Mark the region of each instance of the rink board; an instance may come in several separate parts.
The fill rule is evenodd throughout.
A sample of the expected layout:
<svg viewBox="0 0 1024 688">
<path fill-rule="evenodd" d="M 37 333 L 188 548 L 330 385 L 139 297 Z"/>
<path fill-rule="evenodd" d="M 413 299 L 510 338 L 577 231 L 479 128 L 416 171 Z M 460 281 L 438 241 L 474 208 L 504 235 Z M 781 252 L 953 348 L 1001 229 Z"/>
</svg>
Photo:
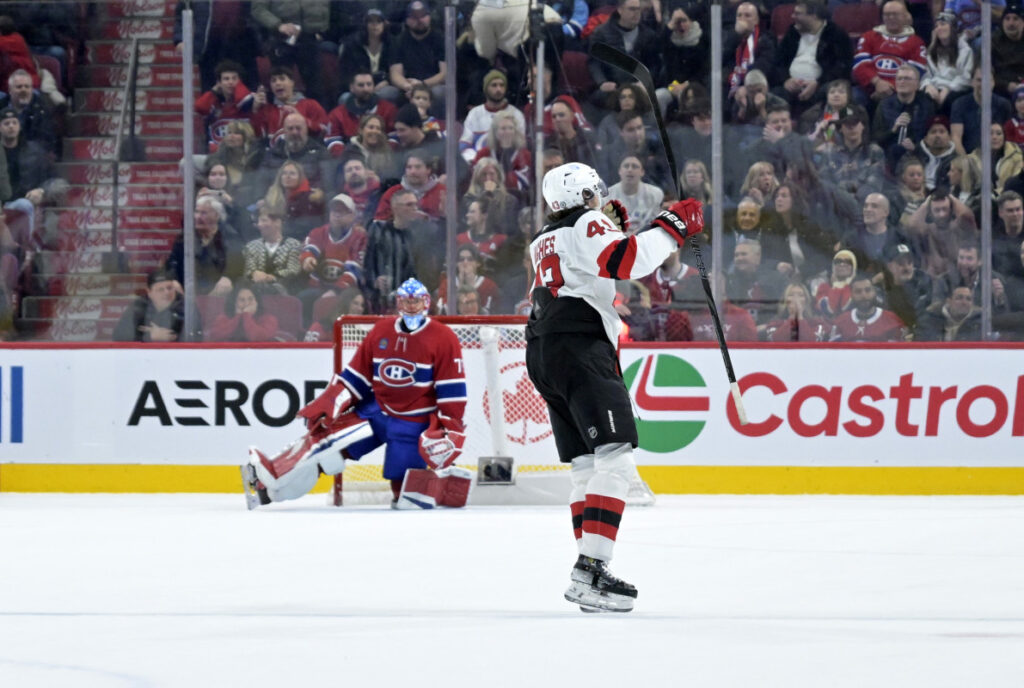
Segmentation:
<svg viewBox="0 0 1024 688">
<path fill-rule="evenodd" d="M 751 424 L 741 427 L 732 409 L 718 348 L 628 347 L 621 352 L 622 367 L 639 418 L 641 474 L 657 493 L 1024 494 L 1024 350 L 1009 345 L 951 349 L 919 347 L 840 348 L 735 348 L 733 358 Z M 236 346 L 196 345 L 186 348 L 124 346 L 28 345 L 0 348 L 0 491 L 226 492 L 238 490 L 237 467 L 251 444 L 273 451 L 302 432 L 293 412 L 326 385 L 331 353 L 326 347 Z M 525 369 L 512 352 L 501 360 L 500 386 L 506 405 L 504 448 L 521 465 L 557 464 L 552 439 L 522 383 Z M 464 351 L 468 385 L 467 423 L 485 429 L 490 406 L 485 390 L 482 352 Z M 478 457 L 496 454 L 489 432 L 474 436 L 460 462 L 473 466 Z"/>
</svg>

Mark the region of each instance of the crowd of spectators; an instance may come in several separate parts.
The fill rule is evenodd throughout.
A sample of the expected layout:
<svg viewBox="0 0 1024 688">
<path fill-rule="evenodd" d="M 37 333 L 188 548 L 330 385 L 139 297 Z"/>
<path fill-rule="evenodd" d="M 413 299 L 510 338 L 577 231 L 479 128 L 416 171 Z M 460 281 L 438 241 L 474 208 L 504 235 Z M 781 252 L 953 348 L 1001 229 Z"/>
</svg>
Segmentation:
<svg viewBox="0 0 1024 688">
<path fill-rule="evenodd" d="M 973 2 L 911 3 L 895 0 L 859 3 L 878 25 L 856 32 L 832 19 L 844 0 L 724 1 L 724 53 L 710 55 L 708 2 L 666 0 L 568 1 L 544 5 L 541 30 L 549 46 L 543 103 L 535 102 L 536 67 L 527 48 L 538 29 L 525 2 L 459 2 L 456 66 L 445 63 L 441 3 L 426 0 L 354 2 L 257 0 L 194 4 L 201 89 L 194 108 L 205 126 L 204 151 L 194 157 L 200 179 L 195 210 L 197 290 L 228 305 L 206 336 L 234 339 L 279 337 L 274 299 L 290 297 L 301 312 L 299 337 L 322 338 L 329 318 L 340 312 L 389 313 L 397 284 L 414 275 L 431 289 L 436 313 L 526 313 L 532 268 L 524 253 L 534 231 L 535 174 L 571 160 L 594 165 L 629 212 L 636 232 L 678 195 L 702 199 L 710 219 L 714 186 L 723 189 L 722 264 L 709 266 L 721 284 L 723 318 L 729 338 L 773 341 L 948 339 L 977 336 L 978 328 L 959 326 L 978 316 L 981 209 L 981 140 L 991 137 L 994 218 L 992 307 L 1000 337 L 1024 338 L 1021 193 L 1024 189 L 1024 8 L 1019 0 L 993 3 L 993 94 L 981 93 L 980 16 Z M 8 93 L 0 99 L 0 195 L 6 203 L 41 205 L 53 184 L 52 162 L 61 145 L 45 109 L 53 107 L 17 38 L 17 22 L 0 17 L 0 52 L 11 50 Z M 623 285 L 618 303 L 631 339 L 712 339 L 690 256 L 675 254 L 647 281 Z M 592 42 L 607 42 L 643 61 L 655 77 L 654 102 L 631 77 L 587 56 Z M 725 97 L 724 178 L 711 179 L 711 89 Z M 679 170 L 669 169 L 655 123 L 654 108 L 665 118 Z M 185 256 L 179 239 L 159 274 L 181 281 Z M 457 122 L 445 122 L 445 84 L 455 78 Z M 456 266 L 444 264 L 447 224 L 457 224 Z M 543 154 L 534 160 L 535 111 L 543 109 Z M 456 169 L 445 169 L 445 139 L 458 138 Z M 981 131 L 980 110 L 984 98 L 992 99 L 993 129 Z M 457 217 L 446 217 L 447 194 L 457 195 Z M 711 63 L 722 66 L 722 83 L 711 83 Z M 458 302 L 448 303 L 448 282 L 453 279 Z M 964 312 L 962 287 L 970 290 L 971 308 Z M 182 49 L 179 2 L 176 41 Z"/>
</svg>

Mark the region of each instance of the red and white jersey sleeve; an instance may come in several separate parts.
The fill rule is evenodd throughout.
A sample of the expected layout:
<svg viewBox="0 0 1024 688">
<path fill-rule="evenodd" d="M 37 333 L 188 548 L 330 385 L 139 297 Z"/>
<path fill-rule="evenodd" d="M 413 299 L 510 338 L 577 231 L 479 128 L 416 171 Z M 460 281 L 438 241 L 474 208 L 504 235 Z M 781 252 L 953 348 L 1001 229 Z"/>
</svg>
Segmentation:
<svg viewBox="0 0 1024 688">
<path fill-rule="evenodd" d="M 567 225 L 544 231 L 531 243 L 531 258 L 536 276 L 534 287 L 546 287 L 554 297 L 574 297 L 582 299 L 599 313 L 610 342 L 617 343 L 622 323 L 613 306 L 615 295 L 615 280 L 641 278 L 653 272 L 678 245 L 664 230 L 655 229 L 631 236 L 624 235 L 601 211 L 591 210 L 582 214 L 572 226 Z"/>
<path fill-rule="evenodd" d="M 466 387 L 461 348 L 457 337 L 448 326 L 431 319 L 414 332 L 408 332 L 401 325 L 401 320 L 389 318 L 378 323 L 372 328 L 340 375 L 342 381 L 361 402 L 374 397 L 385 414 L 418 422 L 438 411 L 447 416 L 461 421 L 464 415 L 466 400 Z"/>
</svg>

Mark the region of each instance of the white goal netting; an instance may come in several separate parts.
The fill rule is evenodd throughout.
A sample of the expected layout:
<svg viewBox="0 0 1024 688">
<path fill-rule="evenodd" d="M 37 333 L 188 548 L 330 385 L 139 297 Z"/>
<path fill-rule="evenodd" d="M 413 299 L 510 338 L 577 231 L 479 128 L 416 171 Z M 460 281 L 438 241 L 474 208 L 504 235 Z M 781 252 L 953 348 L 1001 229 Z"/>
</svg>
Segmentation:
<svg viewBox="0 0 1024 688">
<path fill-rule="evenodd" d="M 559 462 L 545 403 L 528 378 L 525 359 L 525 318 L 513 316 L 478 316 L 474 317 L 436 317 L 455 331 L 462 347 L 467 385 L 466 440 L 458 465 L 468 468 L 476 474 L 495 457 L 509 457 L 512 461 L 511 484 L 493 485 L 484 483 L 475 485 L 469 501 L 474 504 L 515 504 L 566 503 L 570 489 L 568 465 Z M 330 499 L 336 505 L 384 501 L 390 497 L 389 487 L 381 475 L 382 449 L 357 462 L 347 461 L 343 477 L 337 477 Z M 334 335 L 334 368 L 337 373 L 351 357 L 363 339 L 379 318 L 346 316 L 336 321 Z M 654 495 L 637 474 L 628 500 L 632 505 L 653 503 Z"/>
</svg>

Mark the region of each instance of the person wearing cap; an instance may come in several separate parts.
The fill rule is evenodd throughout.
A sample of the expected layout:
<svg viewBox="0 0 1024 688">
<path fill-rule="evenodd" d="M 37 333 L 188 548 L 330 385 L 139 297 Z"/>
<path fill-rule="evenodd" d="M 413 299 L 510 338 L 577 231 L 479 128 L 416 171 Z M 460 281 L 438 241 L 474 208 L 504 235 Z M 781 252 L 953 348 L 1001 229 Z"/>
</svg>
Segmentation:
<svg viewBox="0 0 1024 688">
<path fill-rule="evenodd" d="M 508 83 L 506 75 L 500 70 L 492 69 L 483 77 L 484 102 L 470 109 L 463 123 L 463 132 L 459 140 L 460 153 L 467 163 L 472 163 L 480 149 L 485 145 L 485 141 L 495 115 L 506 111 L 516 118 L 522 131 L 527 131 L 525 119 L 521 111 L 509 103 L 507 96 Z"/>
<path fill-rule="evenodd" d="M 326 137 L 340 136 L 345 141 L 359 133 L 359 124 L 363 116 L 371 113 L 379 115 L 384 119 L 386 131 L 393 130 L 397 110 L 394 104 L 380 97 L 376 92 L 373 73 L 367 69 L 353 71 L 349 84 L 349 90 L 339 98 L 339 104 L 328 113 L 328 125 Z"/>
<path fill-rule="evenodd" d="M 885 155 L 881 148 L 869 139 L 867 128 L 867 114 L 862 106 L 852 105 L 844 108 L 837 113 L 838 135 L 831 144 L 826 144 L 825 151 L 821 167 L 822 176 L 862 203 L 868 194 L 881 191 L 884 185 L 885 173 L 884 167 Z"/>
<path fill-rule="evenodd" d="M 1024 5 L 1021 0 L 1010 0 L 1002 14 L 1000 26 L 992 35 L 992 63 L 995 74 L 994 91 L 1001 95 L 1012 96 L 1016 89 L 1024 83 Z"/>
<path fill-rule="evenodd" d="M 939 115 L 932 118 L 928 123 L 927 132 L 915 149 L 915 155 L 925 163 L 925 186 L 930 192 L 940 186 L 949 187 L 949 171 L 952 161 L 956 156 L 956 149 L 950 135 L 950 125 L 947 117 Z"/>
<path fill-rule="evenodd" d="M 315 100 L 321 100 L 326 95 L 322 92 L 323 80 L 320 75 L 319 62 L 320 44 L 331 29 L 331 3 L 327 0 L 254 0 L 251 4 L 251 16 L 263 29 L 269 44 L 267 56 L 273 66 L 297 64 L 309 96 Z"/>
<path fill-rule="evenodd" d="M 302 271 L 309 276 L 307 288 L 298 294 L 303 304 L 304 322 L 310 323 L 315 300 L 324 296 L 335 295 L 347 288 L 359 285 L 362 278 L 363 266 L 368 240 L 367 232 L 358 220 L 356 203 L 349 195 L 341 193 L 334 196 L 329 203 L 329 223 L 313 229 L 306 238 L 299 257 Z"/>
<path fill-rule="evenodd" d="M 858 40 L 851 74 L 858 91 L 857 101 L 866 104 L 868 95 L 873 101 L 880 101 L 894 93 L 896 72 L 899 65 L 910 64 L 922 75 L 926 68 L 926 48 L 922 39 L 915 34 L 911 22 L 911 15 L 902 0 L 890 0 L 882 6 L 882 24 L 864 33 Z"/>
<path fill-rule="evenodd" d="M 176 277 L 172 272 L 161 269 L 148 274 L 146 294 L 138 296 L 124 312 L 114 329 L 112 340 L 122 342 L 172 342 L 186 339 L 183 335 L 185 302 L 182 294 L 176 290 Z M 199 314 L 193 306 L 197 331 L 194 338 L 198 341 L 202 339 Z"/>
<path fill-rule="evenodd" d="M 916 259 L 920 258 L 920 267 L 929 276 L 938 277 L 946 273 L 955 263 L 958 248 L 962 242 L 977 237 L 978 233 L 973 214 L 967 206 L 944 188 L 940 188 L 932 192 L 909 217 L 904 226 Z"/>
<path fill-rule="evenodd" d="M 952 103 L 960 96 L 968 92 L 970 88 L 970 77 L 974 62 L 974 53 L 965 35 L 958 34 L 956 14 L 944 10 L 936 17 L 931 40 L 927 50 L 927 70 L 921 81 L 921 88 L 935 103 L 939 112 L 948 116 Z"/>
<path fill-rule="evenodd" d="M 338 62 L 344 84 L 350 83 L 352 76 L 358 73 L 371 73 L 374 84 L 374 92 L 381 98 L 394 103 L 402 93 L 390 83 L 389 69 L 392 59 L 394 43 L 382 10 L 371 7 L 366 12 L 362 28 L 343 41 L 339 51 Z"/>
<path fill-rule="evenodd" d="M 886 304 L 909 328 L 913 329 L 930 304 L 933 287 L 932 278 L 916 266 L 916 257 L 909 245 L 902 243 L 887 247 L 884 255 L 885 261 L 885 269 L 874 281 L 881 290 Z"/>
<path fill-rule="evenodd" d="M 389 75 L 391 84 L 398 88 L 408 100 L 412 86 L 418 83 L 423 83 L 431 88 L 436 102 L 444 103 L 444 83 L 448 70 L 445 60 L 445 52 L 443 34 L 432 30 L 430 10 L 423 0 L 414 0 L 407 5 L 405 25 L 395 44 L 394 56 Z"/>
<path fill-rule="evenodd" d="M 894 169 L 900 158 L 907 152 L 912 151 L 927 133 L 927 125 L 935 115 L 935 107 L 933 101 L 919 89 L 920 81 L 920 73 L 917 67 L 909 64 L 904 64 L 897 68 L 894 79 L 894 93 L 883 99 L 876 108 L 872 127 L 873 139 L 886 153 L 889 169 Z"/>
<path fill-rule="evenodd" d="M 5 207 L 19 210 L 28 216 L 30 225 L 34 230 L 35 210 L 45 202 L 53 203 L 66 187 L 66 182 L 60 178 L 50 155 L 40 143 L 26 139 L 22 132 L 22 124 L 15 110 L 9 107 L 0 110 L 0 149 L 3 153 L 0 159 L 5 164 L 0 176 L 0 197 L 5 200 Z M 3 189 L 5 177 L 9 188 Z"/>
<path fill-rule="evenodd" d="M 793 11 L 793 23 L 780 42 L 777 54 L 777 63 L 783 73 L 783 84 L 772 91 L 775 95 L 786 98 L 790 105 L 804 104 L 802 108 L 826 97 L 825 84 L 849 76 L 853 60 L 852 44 L 847 33 L 835 23 L 828 20 L 828 13 L 824 0 L 801 0 L 795 3 Z"/>
</svg>

